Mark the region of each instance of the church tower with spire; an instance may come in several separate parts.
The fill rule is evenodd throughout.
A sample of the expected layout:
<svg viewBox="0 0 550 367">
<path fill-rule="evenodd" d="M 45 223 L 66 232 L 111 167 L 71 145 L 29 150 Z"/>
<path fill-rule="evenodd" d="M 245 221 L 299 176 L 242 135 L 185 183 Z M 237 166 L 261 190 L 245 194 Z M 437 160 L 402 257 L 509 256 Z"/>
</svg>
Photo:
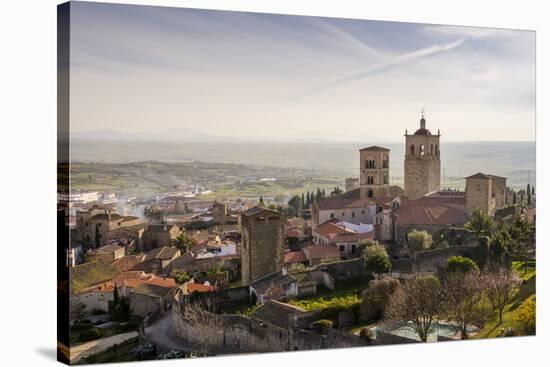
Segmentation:
<svg viewBox="0 0 550 367">
<path fill-rule="evenodd" d="M 405 151 L 404 174 L 404 183 L 405 195 L 410 199 L 417 199 L 429 193 L 440 190 L 441 173 L 440 148 L 440 134 L 438 129 L 437 135 L 433 135 L 426 127 L 426 120 L 424 114 L 424 109 L 420 120 L 420 127 L 412 134 L 405 133 L 406 142 Z"/>
</svg>

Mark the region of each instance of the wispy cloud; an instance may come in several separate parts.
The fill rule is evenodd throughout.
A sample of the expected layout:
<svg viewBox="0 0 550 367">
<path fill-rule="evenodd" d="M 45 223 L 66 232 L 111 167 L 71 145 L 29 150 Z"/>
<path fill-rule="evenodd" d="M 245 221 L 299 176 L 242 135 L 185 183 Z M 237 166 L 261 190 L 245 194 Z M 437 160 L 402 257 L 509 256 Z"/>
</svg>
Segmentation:
<svg viewBox="0 0 550 367">
<path fill-rule="evenodd" d="M 455 49 L 464 43 L 464 38 L 461 38 L 453 42 L 444 44 L 438 44 L 400 55 L 389 59 L 381 63 L 370 66 L 364 69 L 350 73 L 332 80 L 322 85 L 307 92 L 307 94 L 312 94 L 320 92 L 329 88 L 334 87 L 349 82 L 366 78 L 375 75 L 386 72 L 398 67 L 415 61 L 435 54 Z"/>
</svg>

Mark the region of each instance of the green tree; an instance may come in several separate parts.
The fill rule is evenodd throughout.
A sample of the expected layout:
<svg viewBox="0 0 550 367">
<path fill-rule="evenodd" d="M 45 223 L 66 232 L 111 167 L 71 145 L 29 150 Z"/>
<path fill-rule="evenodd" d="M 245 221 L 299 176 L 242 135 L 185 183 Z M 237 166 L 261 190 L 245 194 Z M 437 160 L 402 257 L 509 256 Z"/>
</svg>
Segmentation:
<svg viewBox="0 0 550 367">
<path fill-rule="evenodd" d="M 263 196 L 260 196 L 259 203 L 259 205 L 263 207 L 265 206 L 265 202 L 264 201 Z"/>
<path fill-rule="evenodd" d="M 462 273 L 464 274 L 473 271 L 476 273 L 479 273 L 479 268 L 477 264 L 471 259 L 466 257 L 458 256 L 452 256 L 447 261 L 446 274 L 458 273 Z"/>
<path fill-rule="evenodd" d="M 186 272 L 180 271 L 175 271 L 172 275 L 175 280 L 178 284 L 182 284 L 187 282 L 187 281 L 191 280 L 191 278 Z"/>
<path fill-rule="evenodd" d="M 95 248 L 101 247 L 100 246 L 100 239 L 101 235 L 99 229 L 99 224 L 96 224 L 95 231 L 95 236 L 94 240 Z"/>
<path fill-rule="evenodd" d="M 375 274 L 379 279 L 382 274 L 387 273 L 391 271 L 391 263 L 388 255 L 384 247 L 378 244 L 374 244 L 367 247 L 364 251 L 365 261 L 365 265 L 368 273 Z"/>
<path fill-rule="evenodd" d="M 288 202 L 288 206 L 293 209 L 292 210 L 293 215 L 296 216 L 300 213 L 302 209 L 301 200 L 300 196 L 296 195 L 295 194 Z"/>
<path fill-rule="evenodd" d="M 330 196 L 337 196 L 342 194 L 343 192 L 337 185 L 330 194 Z"/>
<path fill-rule="evenodd" d="M 425 251 L 430 249 L 433 243 L 431 234 L 424 230 L 421 231 L 414 229 L 407 234 L 407 242 L 410 248 L 414 251 Z"/>
<path fill-rule="evenodd" d="M 468 222 L 465 224 L 465 228 L 472 231 L 478 235 L 489 235 L 494 227 L 494 223 L 489 215 L 482 210 L 477 208 L 470 214 Z"/>
<path fill-rule="evenodd" d="M 185 253 L 187 252 L 193 247 L 194 243 L 193 241 L 186 231 L 182 231 L 171 241 L 171 245 L 174 247 L 178 248 L 181 252 L 181 253 Z"/>
</svg>

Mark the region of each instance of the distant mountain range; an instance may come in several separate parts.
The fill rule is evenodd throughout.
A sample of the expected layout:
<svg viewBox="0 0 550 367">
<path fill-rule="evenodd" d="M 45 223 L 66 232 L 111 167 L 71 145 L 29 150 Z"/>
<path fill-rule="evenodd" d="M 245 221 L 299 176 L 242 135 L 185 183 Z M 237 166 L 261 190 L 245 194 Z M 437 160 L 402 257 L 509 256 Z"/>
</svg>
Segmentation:
<svg viewBox="0 0 550 367">
<path fill-rule="evenodd" d="M 193 130 L 182 128 L 175 128 L 156 133 L 127 133 L 122 131 L 111 129 L 102 129 L 83 131 L 71 131 L 71 139 L 79 140 L 94 141 L 98 142 L 103 141 L 122 141 L 126 142 L 131 141 L 137 141 L 141 142 L 150 141 L 183 142 L 280 142 L 295 143 L 306 142 L 310 143 L 341 142 L 337 140 L 329 140 L 321 138 L 304 138 L 300 137 L 276 138 L 264 137 L 260 138 L 250 137 L 219 136 L 201 133 Z M 306 136 L 316 136 L 313 132 Z"/>
<path fill-rule="evenodd" d="M 236 140 L 232 137 L 223 137 L 205 134 L 200 133 L 189 129 L 178 128 L 176 129 L 171 129 L 156 133 L 128 133 L 112 129 L 103 129 L 84 131 L 71 131 L 71 139 L 76 139 L 98 141 L 191 141 L 195 142 L 200 141 L 208 142 L 221 141 L 225 141 Z"/>
</svg>

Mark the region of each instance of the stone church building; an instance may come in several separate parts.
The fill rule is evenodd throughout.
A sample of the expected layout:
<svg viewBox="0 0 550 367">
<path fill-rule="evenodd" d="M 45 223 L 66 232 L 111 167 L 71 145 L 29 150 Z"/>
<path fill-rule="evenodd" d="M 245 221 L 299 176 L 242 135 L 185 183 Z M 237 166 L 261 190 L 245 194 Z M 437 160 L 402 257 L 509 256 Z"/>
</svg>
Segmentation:
<svg viewBox="0 0 550 367">
<path fill-rule="evenodd" d="M 331 220 L 336 219 L 356 224 L 373 224 L 375 229 L 375 238 L 380 241 L 402 243 L 406 241 L 406 234 L 414 228 L 435 232 L 446 226 L 462 226 L 467 222 L 468 216 L 477 207 L 492 216 L 495 211 L 508 205 L 506 198 L 506 178 L 480 173 L 465 178 L 466 187 L 465 191 L 455 191 L 441 190 L 441 158 L 440 131 L 433 135 L 426 125 L 426 118 L 422 112 L 419 128 L 412 134 L 405 133 L 404 182 L 404 190 L 396 185 L 392 186 L 389 179 L 389 163 L 390 149 L 378 146 L 371 146 L 359 150 L 359 179 L 350 178 L 346 179 L 346 192 L 336 197 L 332 197 L 313 204 L 311 208 L 314 227 Z"/>
</svg>

